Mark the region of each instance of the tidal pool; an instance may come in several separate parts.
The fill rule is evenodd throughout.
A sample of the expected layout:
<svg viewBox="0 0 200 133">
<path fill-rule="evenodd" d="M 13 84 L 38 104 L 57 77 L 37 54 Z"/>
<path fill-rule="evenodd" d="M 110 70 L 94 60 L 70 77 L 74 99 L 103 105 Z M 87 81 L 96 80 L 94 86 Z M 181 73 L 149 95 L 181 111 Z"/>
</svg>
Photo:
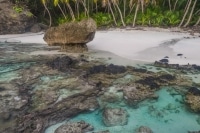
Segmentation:
<svg viewBox="0 0 200 133">
<path fill-rule="evenodd" d="M 153 131 L 155 133 L 186 133 L 189 131 L 196 131 L 200 130 L 200 123 L 197 122 L 197 120 L 200 116 L 197 114 L 190 112 L 183 103 L 183 97 L 180 95 L 170 95 L 170 87 L 163 87 L 163 88 L 155 93 L 159 95 L 159 99 L 157 101 L 147 100 L 140 103 L 138 108 L 133 108 L 129 107 L 124 103 L 123 102 L 116 104 L 112 104 L 108 106 L 113 107 L 120 107 L 126 109 L 129 115 L 128 120 L 128 124 L 124 126 L 121 126 L 107 127 L 103 124 L 102 117 L 102 113 L 100 110 L 96 110 L 92 112 L 88 112 L 80 114 L 77 116 L 68 121 L 67 122 L 72 121 L 70 122 L 83 120 L 89 123 L 93 126 L 94 126 L 94 131 L 99 131 L 108 130 L 112 133 L 133 133 L 135 129 L 136 129 L 141 126 L 146 126 L 150 127 Z M 48 128 L 45 133 L 54 133 L 54 130 L 58 127 L 65 122 L 63 122 Z"/>
</svg>

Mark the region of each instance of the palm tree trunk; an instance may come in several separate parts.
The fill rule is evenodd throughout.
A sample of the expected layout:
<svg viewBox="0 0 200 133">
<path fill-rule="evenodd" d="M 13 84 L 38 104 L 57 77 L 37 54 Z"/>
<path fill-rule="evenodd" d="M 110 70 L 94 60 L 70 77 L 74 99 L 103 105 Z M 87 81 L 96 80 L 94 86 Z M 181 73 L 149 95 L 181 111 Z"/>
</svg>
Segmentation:
<svg viewBox="0 0 200 133">
<path fill-rule="evenodd" d="M 67 18 L 64 12 L 58 3 L 58 6 L 62 13 L 65 19 L 67 19 Z"/>
<path fill-rule="evenodd" d="M 83 6 L 85 10 L 85 15 L 89 17 L 89 14 L 85 4 L 85 1 L 81 0 Z"/>
<path fill-rule="evenodd" d="M 49 22 L 50 20 L 49 25 L 50 28 L 52 24 L 52 18 L 50 12 L 47 7 L 46 4 L 47 3 L 43 3 L 44 6 L 47 11 L 49 16 Z"/>
<path fill-rule="evenodd" d="M 127 25 L 125 24 L 123 18 L 122 13 L 118 5 L 116 4 L 118 3 L 113 3 L 116 7 L 120 15 L 121 21 L 124 27 Z"/>
<path fill-rule="evenodd" d="M 108 1 L 108 5 L 112 15 L 115 25 L 117 26 L 116 18 L 115 17 L 110 3 L 109 0 Z"/>
<path fill-rule="evenodd" d="M 200 16 L 199 18 L 195 25 L 193 26 L 195 26 L 199 25 L 200 21 Z"/>
<path fill-rule="evenodd" d="M 184 21 L 186 16 L 188 13 L 192 0 L 189 0 L 188 4 L 187 5 L 186 4 L 187 8 L 181 21 L 181 22 L 178 27 L 181 27 Z"/>
<path fill-rule="evenodd" d="M 125 18 L 126 14 L 126 0 L 124 0 L 124 7 L 123 18 Z"/>
<path fill-rule="evenodd" d="M 73 11 L 69 3 L 67 2 L 66 4 L 70 12 L 71 18 L 72 16 L 72 21 L 75 21 L 75 16 Z"/>
<path fill-rule="evenodd" d="M 171 0 L 168 0 L 170 12 L 172 10 L 171 7 Z"/>
<path fill-rule="evenodd" d="M 188 26 L 193 14 L 197 1 L 198 0 L 195 0 L 191 11 L 188 19 L 186 23 L 183 27 L 187 27 Z"/>
<path fill-rule="evenodd" d="M 177 3 L 178 3 L 178 0 L 176 0 L 175 4 L 174 5 L 173 11 L 175 11 Z"/>
<path fill-rule="evenodd" d="M 136 21 L 137 15 L 139 8 L 139 1 L 138 1 L 135 12 L 133 23 L 133 27 L 135 27 L 135 23 Z"/>
</svg>

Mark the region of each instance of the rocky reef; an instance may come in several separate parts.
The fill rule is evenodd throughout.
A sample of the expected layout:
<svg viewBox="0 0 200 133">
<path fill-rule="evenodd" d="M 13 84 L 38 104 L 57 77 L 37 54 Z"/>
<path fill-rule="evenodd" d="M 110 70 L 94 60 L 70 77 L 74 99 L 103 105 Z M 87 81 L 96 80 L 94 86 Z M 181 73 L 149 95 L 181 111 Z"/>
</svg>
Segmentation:
<svg viewBox="0 0 200 133">
<path fill-rule="evenodd" d="M 99 115 L 104 114 L 104 123 L 108 126 L 123 125 L 128 123 L 128 113 L 122 108 L 109 106 L 113 103 L 118 103 L 123 102 L 131 108 L 136 107 L 141 102 L 145 100 L 155 100 L 159 99 L 159 96 L 155 94 L 162 86 L 173 86 L 176 91 L 173 95 L 178 95 L 175 93 L 180 93 L 186 100 L 187 106 L 194 110 L 198 113 L 199 109 L 199 94 L 198 85 L 193 83 L 192 81 L 183 76 L 162 71 L 157 73 L 151 72 L 145 69 L 136 68 L 132 66 L 122 66 L 111 64 L 107 64 L 99 60 L 91 60 L 91 57 L 87 54 L 75 56 L 63 55 L 31 55 L 30 52 L 41 50 L 46 51 L 50 50 L 44 45 L 31 44 L 27 45 L 23 44 L 19 44 L 17 48 L 15 44 L 9 43 L 11 44 L 2 44 L 0 50 L 0 124 L 0 133 L 25 133 L 30 132 L 39 133 L 43 133 L 47 127 L 67 119 L 68 120 L 81 113 L 94 111 L 98 108 L 100 112 L 96 114 Z M 56 130 L 56 132 L 61 132 L 64 130 L 70 130 L 80 132 L 87 130 L 92 130 L 92 123 L 88 124 L 87 122 L 80 121 L 75 123 L 67 123 Z M 152 115 L 156 112 L 154 107 L 148 107 Z M 99 132 L 110 132 L 108 131 L 100 130 Z M 173 108 L 173 106 L 169 105 L 169 109 Z M 191 88 L 191 86 L 195 86 L 197 88 Z M 145 131 L 150 131 L 145 128 Z"/>
<path fill-rule="evenodd" d="M 88 51 L 86 44 L 87 43 L 93 40 L 94 36 L 95 36 L 96 28 L 97 28 L 96 23 L 93 19 L 89 18 L 90 19 L 86 19 L 79 22 L 72 22 L 63 24 L 57 27 L 52 27 L 47 30 L 44 36 L 44 41 L 46 41 L 49 46 L 61 46 L 61 51 L 64 51 L 72 53 L 81 53 L 87 51 Z"/>
</svg>

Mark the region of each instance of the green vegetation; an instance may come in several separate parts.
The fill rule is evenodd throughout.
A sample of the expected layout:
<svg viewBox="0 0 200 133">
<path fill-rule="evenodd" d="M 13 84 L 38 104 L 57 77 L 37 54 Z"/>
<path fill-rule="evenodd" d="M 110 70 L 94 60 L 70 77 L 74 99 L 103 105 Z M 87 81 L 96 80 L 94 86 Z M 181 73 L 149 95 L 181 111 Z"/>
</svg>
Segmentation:
<svg viewBox="0 0 200 133">
<path fill-rule="evenodd" d="M 41 21 L 48 22 L 50 26 L 52 25 L 58 25 L 68 21 L 79 21 L 84 18 L 91 17 L 96 20 L 98 26 L 134 26 L 138 25 L 149 26 L 175 26 L 184 27 L 196 25 L 199 25 L 200 21 L 200 0 L 50 0 L 52 1 L 46 0 L 13 0 L 14 3 L 19 4 L 21 3 L 26 5 L 30 8 L 34 15 L 38 17 L 43 19 Z M 18 12 L 22 11 L 18 8 L 14 8 Z"/>
</svg>

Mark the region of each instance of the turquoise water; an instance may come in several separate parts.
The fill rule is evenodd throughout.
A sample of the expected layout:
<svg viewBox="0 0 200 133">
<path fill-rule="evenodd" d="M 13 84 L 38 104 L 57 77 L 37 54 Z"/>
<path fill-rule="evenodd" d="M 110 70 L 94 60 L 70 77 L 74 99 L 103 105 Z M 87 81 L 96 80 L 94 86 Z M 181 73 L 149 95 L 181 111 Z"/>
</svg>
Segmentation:
<svg viewBox="0 0 200 133">
<path fill-rule="evenodd" d="M 142 102 L 139 106 L 139 108 L 135 109 L 127 106 L 122 102 L 121 104 L 109 105 L 111 106 L 120 107 L 126 109 L 129 114 L 128 123 L 127 125 L 123 126 L 105 127 L 102 121 L 102 113 L 99 109 L 93 112 L 82 113 L 69 121 L 78 121 L 83 120 L 89 123 L 94 126 L 95 131 L 108 130 L 112 133 L 129 133 L 134 132 L 135 129 L 142 125 L 150 127 L 153 131 L 155 133 L 187 133 L 187 131 L 195 131 L 200 130 L 200 126 L 197 121 L 199 115 L 189 112 L 181 101 L 183 100 L 181 95 L 172 96 L 168 91 L 167 87 L 163 88 L 159 91 L 156 93 L 159 95 L 159 99 L 156 101 L 146 101 Z M 53 133 L 53 132 L 57 127 L 61 125 L 61 123 L 47 129 L 45 133 Z"/>
</svg>

